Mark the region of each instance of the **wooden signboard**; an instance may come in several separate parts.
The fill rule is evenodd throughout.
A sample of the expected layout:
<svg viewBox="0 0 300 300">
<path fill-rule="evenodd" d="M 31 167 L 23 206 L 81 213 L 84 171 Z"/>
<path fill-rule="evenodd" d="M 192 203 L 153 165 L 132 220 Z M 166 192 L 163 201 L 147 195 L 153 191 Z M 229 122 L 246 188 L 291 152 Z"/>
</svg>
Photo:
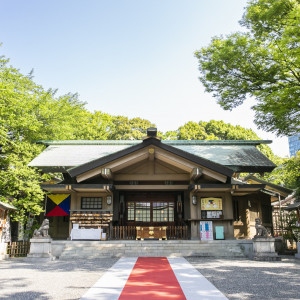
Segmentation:
<svg viewBox="0 0 300 300">
<path fill-rule="evenodd" d="M 205 198 L 201 198 L 201 210 L 222 210 L 222 198 L 218 198 L 209 197 Z"/>
</svg>

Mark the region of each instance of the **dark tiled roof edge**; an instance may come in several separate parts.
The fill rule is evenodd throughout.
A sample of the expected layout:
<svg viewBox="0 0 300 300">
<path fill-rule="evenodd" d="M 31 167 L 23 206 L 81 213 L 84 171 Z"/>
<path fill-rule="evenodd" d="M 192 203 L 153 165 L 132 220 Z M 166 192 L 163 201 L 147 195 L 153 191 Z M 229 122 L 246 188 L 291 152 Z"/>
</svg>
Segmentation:
<svg viewBox="0 0 300 300">
<path fill-rule="evenodd" d="M 190 145 L 188 146 L 195 145 L 201 146 L 214 145 L 234 145 L 238 146 L 247 145 L 251 145 L 253 146 L 263 144 L 270 144 L 273 142 L 270 140 L 162 140 L 162 144 L 178 146 L 179 145 Z M 139 144 L 143 142 L 142 140 L 56 140 L 58 141 L 52 140 L 39 140 L 34 142 L 39 144 L 43 144 L 47 146 L 54 145 L 134 145 Z"/>
</svg>

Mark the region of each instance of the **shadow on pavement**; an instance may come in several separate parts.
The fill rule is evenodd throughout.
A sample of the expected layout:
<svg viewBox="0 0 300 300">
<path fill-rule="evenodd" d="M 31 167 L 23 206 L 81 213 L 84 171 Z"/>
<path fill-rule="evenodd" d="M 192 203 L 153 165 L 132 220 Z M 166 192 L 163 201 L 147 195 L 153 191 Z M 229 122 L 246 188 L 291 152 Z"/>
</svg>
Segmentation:
<svg viewBox="0 0 300 300">
<path fill-rule="evenodd" d="M 279 262 L 260 262 L 249 260 L 235 260 L 223 259 L 201 258 L 186 258 L 190 263 L 213 284 L 230 299 L 300 299 L 300 265 L 297 261 L 292 259 Z"/>
</svg>

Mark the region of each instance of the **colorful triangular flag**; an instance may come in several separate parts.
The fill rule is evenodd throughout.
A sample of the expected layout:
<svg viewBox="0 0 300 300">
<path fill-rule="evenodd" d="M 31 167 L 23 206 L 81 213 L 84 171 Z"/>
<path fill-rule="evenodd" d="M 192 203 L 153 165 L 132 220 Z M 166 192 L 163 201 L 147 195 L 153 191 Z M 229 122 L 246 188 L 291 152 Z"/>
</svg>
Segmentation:
<svg viewBox="0 0 300 300">
<path fill-rule="evenodd" d="M 46 196 L 51 199 L 56 205 L 58 205 L 70 195 L 67 194 L 50 194 Z"/>
<path fill-rule="evenodd" d="M 70 198 L 71 198 L 69 194 L 53 194 L 51 195 L 47 195 L 46 211 L 45 215 L 48 216 L 65 216 L 69 215 L 70 205 Z"/>
<path fill-rule="evenodd" d="M 48 216 L 66 216 L 70 214 L 67 213 L 62 209 L 58 206 L 56 206 L 52 211 L 45 215 Z"/>
<path fill-rule="evenodd" d="M 63 200 L 58 206 L 62 209 L 69 215 L 70 211 L 69 213 L 70 207 L 70 196 L 69 196 Z"/>
</svg>

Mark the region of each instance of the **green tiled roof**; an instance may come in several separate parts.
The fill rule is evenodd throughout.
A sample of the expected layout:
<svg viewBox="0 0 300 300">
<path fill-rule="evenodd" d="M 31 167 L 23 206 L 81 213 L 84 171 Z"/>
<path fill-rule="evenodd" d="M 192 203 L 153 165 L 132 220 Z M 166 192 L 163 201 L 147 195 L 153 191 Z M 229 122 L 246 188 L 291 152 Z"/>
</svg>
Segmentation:
<svg viewBox="0 0 300 300">
<path fill-rule="evenodd" d="M 176 140 L 168 141 L 162 141 L 162 143 L 173 147 L 194 155 L 228 167 L 235 171 L 252 172 L 261 172 L 260 168 L 271 169 L 276 166 L 255 147 L 259 144 L 268 144 L 272 142 L 263 140 L 255 141 L 241 140 L 227 141 L 216 140 L 210 141 L 180 141 Z M 79 140 L 75 141 L 38 141 L 48 146 L 45 150 L 30 163 L 29 166 L 38 167 L 44 171 L 59 172 L 65 172 L 66 170 L 109 155 L 141 143 L 141 140 L 127 141 L 121 140 L 99 141 L 92 141 Z"/>
</svg>

